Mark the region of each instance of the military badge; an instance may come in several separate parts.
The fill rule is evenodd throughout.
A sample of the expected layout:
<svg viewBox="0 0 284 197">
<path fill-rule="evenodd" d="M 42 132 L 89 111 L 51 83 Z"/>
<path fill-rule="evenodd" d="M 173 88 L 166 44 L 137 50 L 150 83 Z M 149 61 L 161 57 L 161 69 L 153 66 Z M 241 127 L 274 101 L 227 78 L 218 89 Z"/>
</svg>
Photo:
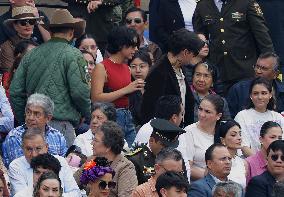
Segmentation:
<svg viewBox="0 0 284 197">
<path fill-rule="evenodd" d="M 263 16 L 263 13 L 258 3 L 256 1 L 253 5 L 254 8 L 256 12 L 259 16 Z"/>
<path fill-rule="evenodd" d="M 244 14 L 239 12 L 235 12 L 233 13 L 232 14 L 232 19 L 240 20 L 242 18 Z"/>
<path fill-rule="evenodd" d="M 148 167 L 144 166 L 143 169 L 143 174 L 146 176 L 150 176 L 154 175 L 155 172 L 153 167 Z"/>
</svg>

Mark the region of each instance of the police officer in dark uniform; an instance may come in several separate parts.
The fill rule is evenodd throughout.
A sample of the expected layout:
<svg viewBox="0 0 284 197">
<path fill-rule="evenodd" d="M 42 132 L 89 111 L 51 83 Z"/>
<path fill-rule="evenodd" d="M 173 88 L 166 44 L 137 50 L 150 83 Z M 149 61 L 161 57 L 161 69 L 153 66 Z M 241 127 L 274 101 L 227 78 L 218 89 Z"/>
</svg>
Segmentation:
<svg viewBox="0 0 284 197">
<path fill-rule="evenodd" d="M 153 131 L 149 140 L 149 145 L 143 144 L 137 147 L 130 153 L 125 156 L 133 163 L 135 167 L 139 185 L 147 181 L 154 173 L 154 167 L 156 155 L 165 147 L 171 147 L 175 148 L 179 145 L 178 139 L 179 135 L 185 132 L 184 130 L 178 127 L 166 120 L 162 119 L 153 119 L 150 123 L 153 128 Z"/>
<path fill-rule="evenodd" d="M 194 31 L 204 33 L 209 40 L 210 53 L 209 57 L 209 61 L 215 65 L 220 69 L 221 79 L 222 80 L 224 87 L 225 94 L 230 86 L 242 79 L 253 77 L 254 73 L 253 66 L 256 62 L 258 56 L 260 52 L 274 51 L 273 45 L 265 22 L 261 8 L 255 0 L 197 0 L 198 2 L 193 18 L 193 23 Z"/>
</svg>

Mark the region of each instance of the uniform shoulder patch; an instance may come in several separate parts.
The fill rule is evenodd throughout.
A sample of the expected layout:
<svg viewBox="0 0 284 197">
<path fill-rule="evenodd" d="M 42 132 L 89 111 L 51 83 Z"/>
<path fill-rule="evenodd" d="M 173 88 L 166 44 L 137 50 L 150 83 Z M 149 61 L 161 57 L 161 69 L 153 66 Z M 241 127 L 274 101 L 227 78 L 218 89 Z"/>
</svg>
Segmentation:
<svg viewBox="0 0 284 197">
<path fill-rule="evenodd" d="M 256 13 L 260 16 L 263 16 L 263 12 L 262 12 L 261 8 L 257 2 L 254 2 L 253 5 L 254 8 Z"/>
<path fill-rule="evenodd" d="M 139 148 L 137 148 L 126 154 L 126 156 L 133 156 L 142 151 L 143 150 L 140 146 Z"/>
</svg>

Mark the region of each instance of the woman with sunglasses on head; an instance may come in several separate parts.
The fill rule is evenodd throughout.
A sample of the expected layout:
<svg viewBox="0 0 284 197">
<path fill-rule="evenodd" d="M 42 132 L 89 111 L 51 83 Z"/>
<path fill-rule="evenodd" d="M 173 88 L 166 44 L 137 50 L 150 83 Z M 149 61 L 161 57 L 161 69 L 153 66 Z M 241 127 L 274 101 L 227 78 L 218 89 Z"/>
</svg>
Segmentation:
<svg viewBox="0 0 284 197">
<path fill-rule="evenodd" d="M 109 163 L 107 159 L 103 157 L 97 157 L 93 160 L 88 162 L 84 165 L 84 169 L 80 178 L 80 180 L 81 184 L 86 185 L 89 190 L 89 194 L 88 197 L 108 197 L 110 193 L 110 189 L 114 189 L 116 186 L 116 182 L 112 181 L 115 174 L 115 171 L 111 168 Z"/>
<path fill-rule="evenodd" d="M 248 156 L 252 155 L 262 148 L 259 140 L 261 125 L 268 121 L 272 121 L 277 122 L 284 129 L 284 120 L 283 116 L 279 113 L 274 111 L 275 107 L 275 102 L 273 97 L 273 93 L 272 86 L 271 82 L 264 78 L 258 77 L 252 81 L 249 91 L 250 98 L 249 103 L 246 109 L 241 111 L 236 115 L 235 119 L 240 125 L 242 129 L 242 138 L 243 146 L 242 150 L 244 155 Z"/>
<path fill-rule="evenodd" d="M 259 150 L 253 155 L 245 159 L 248 165 L 248 169 L 247 178 L 246 176 L 247 184 L 251 179 L 253 177 L 261 174 L 268 169 L 266 168 L 267 162 L 267 149 L 270 144 L 274 141 L 279 140 L 277 139 L 282 139 L 283 131 L 281 127 L 278 123 L 271 121 L 266 121 L 261 127 L 260 132 L 260 136 L 259 138 L 261 146 L 260 150 Z"/>
<path fill-rule="evenodd" d="M 20 7 L 13 7 L 12 12 L 12 17 L 11 19 L 7 19 L 4 23 L 10 30 L 11 31 L 15 31 L 16 35 L 10 38 L 0 46 L 0 71 L 3 73 L 8 72 L 9 70 L 12 66 L 14 62 L 14 50 L 16 45 L 20 42 L 24 40 L 32 40 L 32 36 L 35 25 L 37 25 L 42 18 L 43 17 L 35 16 L 35 8 L 31 6 L 22 6 Z"/>
<path fill-rule="evenodd" d="M 131 75 L 130 70 L 126 62 L 133 57 L 139 45 L 138 36 L 135 30 L 123 26 L 112 29 L 108 36 L 108 43 L 107 50 L 110 54 L 110 57 L 106 59 L 102 62 L 96 65 L 95 69 L 92 73 L 91 90 L 91 96 L 93 102 L 110 102 L 114 103 L 116 108 L 117 114 L 117 121 L 124 130 L 125 138 L 129 146 L 131 146 L 135 138 L 136 134 L 135 127 L 133 123 L 131 112 L 129 110 L 129 100 L 128 95 L 133 92 L 138 91 L 143 89 L 145 84 L 143 79 L 137 79 L 131 82 Z"/>
<path fill-rule="evenodd" d="M 241 158 L 237 155 L 237 151 L 242 148 L 241 141 L 242 143 L 241 134 L 241 128 L 239 124 L 234 120 L 230 120 L 226 121 L 221 121 L 219 126 L 214 136 L 214 143 L 220 143 L 224 144 L 227 148 L 232 158 L 232 164 L 231 171 L 228 177 L 228 179 L 240 184 L 244 189 L 246 186 L 246 179 L 247 171 L 248 167 L 246 162 Z"/>
<path fill-rule="evenodd" d="M 101 52 L 98 48 L 95 39 L 89 34 L 84 34 L 79 38 L 77 39 L 75 43 L 75 47 L 81 50 L 82 51 L 86 51 L 90 52 L 93 56 L 96 64 L 101 62 L 103 61 L 103 57 Z"/>
<path fill-rule="evenodd" d="M 186 171 L 189 173 L 188 176 L 193 181 L 197 180 L 204 177 L 208 171 L 206 171 L 205 154 L 206 150 L 214 143 L 214 136 L 217 129 L 222 119 L 223 110 L 224 106 L 224 100 L 219 95 L 213 94 L 209 94 L 202 99 L 198 109 L 198 122 L 192 124 L 186 127 L 185 126 L 186 133 L 182 134 L 179 138 L 180 143 L 178 149 L 182 152 L 185 163 L 190 165 L 190 170 Z"/>
</svg>

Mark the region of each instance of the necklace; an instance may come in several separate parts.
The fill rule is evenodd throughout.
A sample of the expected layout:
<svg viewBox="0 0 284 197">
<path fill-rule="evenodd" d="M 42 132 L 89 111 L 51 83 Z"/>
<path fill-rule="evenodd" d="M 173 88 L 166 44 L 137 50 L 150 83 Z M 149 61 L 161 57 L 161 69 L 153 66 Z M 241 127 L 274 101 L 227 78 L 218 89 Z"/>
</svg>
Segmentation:
<svg viewBox="0 0 284 197">
<path fill-rule="evenodd" d="M 109 59 L 112 63 L 117 64 L 117 62 L 112 59 L 111 58 L 110 56 Z"/>
</svg>

